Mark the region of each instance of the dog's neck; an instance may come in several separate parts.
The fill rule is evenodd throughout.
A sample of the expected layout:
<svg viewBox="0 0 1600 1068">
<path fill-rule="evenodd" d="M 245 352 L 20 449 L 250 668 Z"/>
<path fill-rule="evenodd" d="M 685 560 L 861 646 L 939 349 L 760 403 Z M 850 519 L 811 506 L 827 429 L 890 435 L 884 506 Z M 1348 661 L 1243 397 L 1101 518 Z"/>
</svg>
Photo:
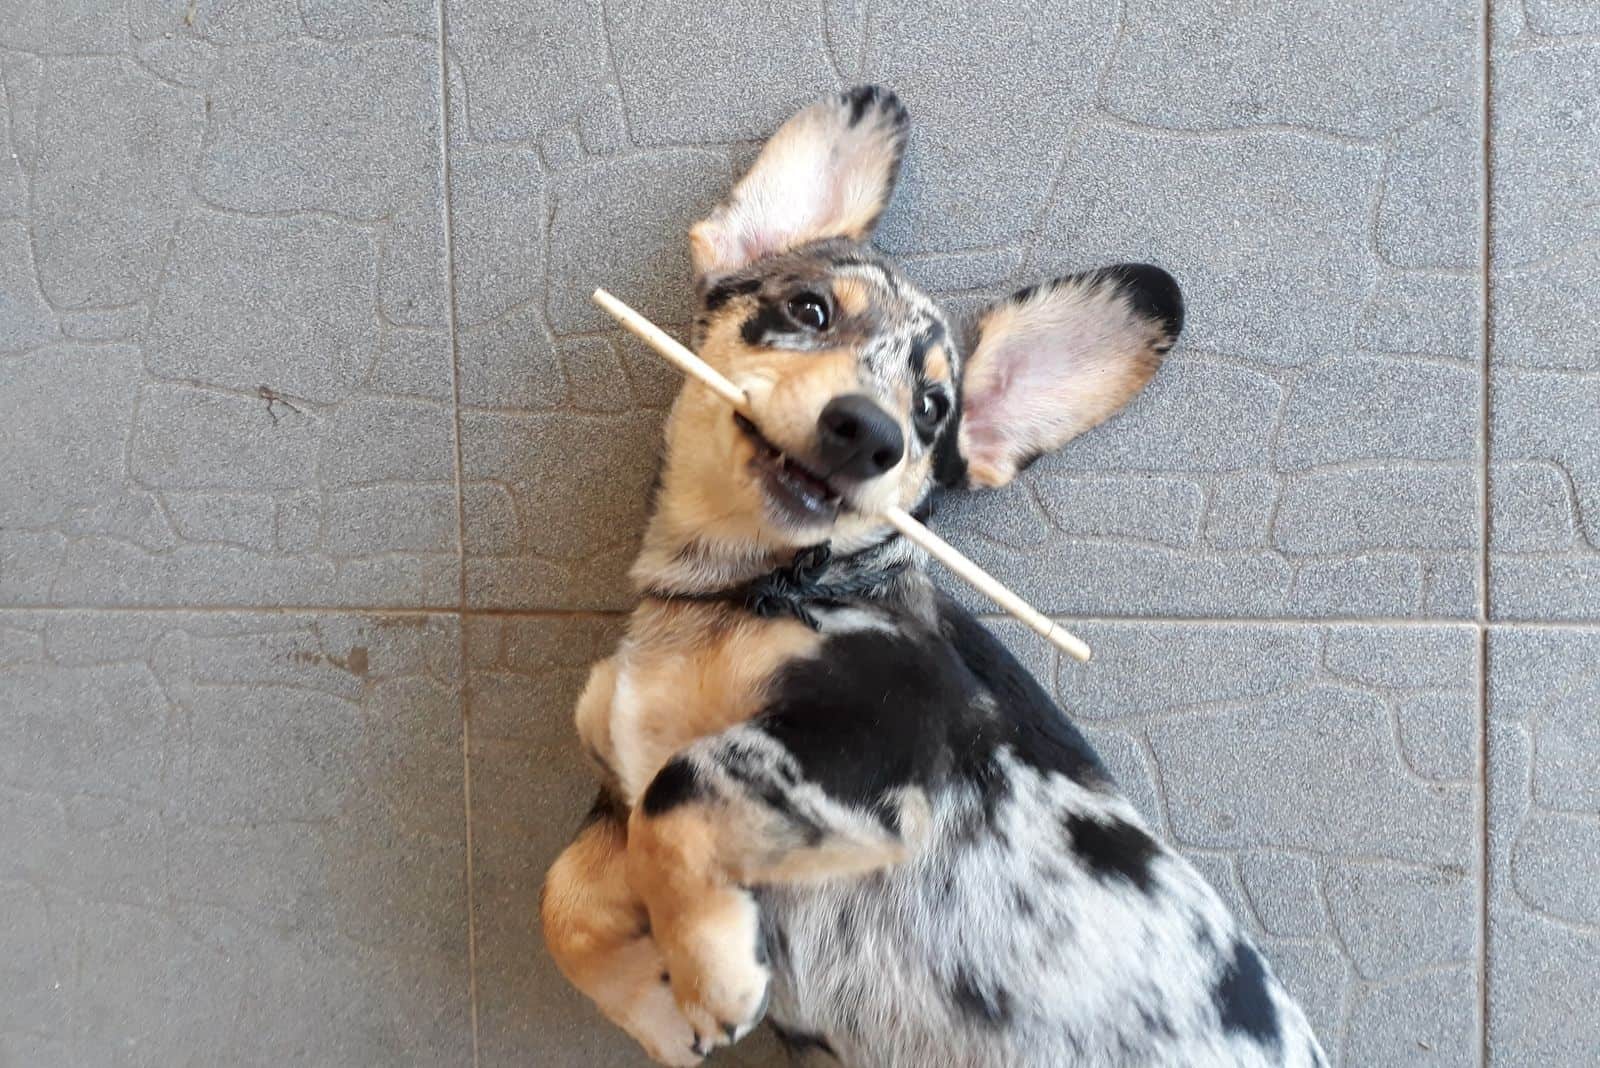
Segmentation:
<svg viewBox="0 0 1600 1068">
<path fill-rule="evenodd" d="M 748 600 L 754 602 L 771 597 L 800 600 L 810 597 L 867 600 L 896 599 L 910 580 L 921 580 L 925 558 L 921 551 L 893 531 L 862 546 L 835 546 L 826 542 L 798 548 L 779 549 L 746 542 L 728 542 L 687 530 L 675 530 L 670 518 L 658 511 L 652 518 L 631 574 L 642 595 L 661 598 Z"/>
</svg>

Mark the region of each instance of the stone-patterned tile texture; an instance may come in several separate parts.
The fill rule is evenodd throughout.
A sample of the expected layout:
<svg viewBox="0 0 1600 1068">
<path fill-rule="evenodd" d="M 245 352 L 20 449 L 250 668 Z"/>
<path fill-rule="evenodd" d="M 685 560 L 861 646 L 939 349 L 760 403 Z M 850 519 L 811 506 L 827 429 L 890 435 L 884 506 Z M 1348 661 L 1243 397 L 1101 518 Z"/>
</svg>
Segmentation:
<svg viewBox="0 0 1600 1068">
<path fill-rule="evenodd" d="M 1593 1006 L 1600 1001 L 1600 888 L 1594 870 L 1600 846 L 1600 635 L 1593 629 L 1496 628 L 1489 642 L 1488 754 L 1490 759 L 1488 841 L 1489 1035 L 1499 1064 L 1522 1065 L 1593 1063 L 1600 1041 Z"/>
<path fill-rule="evenodd" d="M 992 620 L 1091 736 L 1143 812 L 1230 900 L 1301 998 L 1339 1065 L 1590 1065 L 1600 1054 L 1600 179 L 1600 7 L 1586 0 L 965 0 L 720 4 L 697 0 L 21 0 L 0 14 L 0 1066 L 226 1064 L 639 1066 L 645 1060 L 555 974 L 536 929 L 537 886 L 593 789 L 568 719 L 587 666 L 616 641 L 675 376 L 588 303 L 600 283 L 679 333 L 691 316 L 684 229 L 720 197 L 784 115 L 819 94 L 869 80 L 895 87 L 915 116 L 911 146 L 878 242 L 966 323 L 992 298 L 1046 276 L 1121 258 L 1163 263 L 1184 283 L 1190 324 L 1159 378 L 1130 409 L 995 494 L 943 500 L 934 524 L 1006 581 L 1085 635 L 1098 654 L 1088 668 L 1058 660 L 1013 623 Z M 715 1063 L 780 1063 L 759 1034 Z"/>
</svg>

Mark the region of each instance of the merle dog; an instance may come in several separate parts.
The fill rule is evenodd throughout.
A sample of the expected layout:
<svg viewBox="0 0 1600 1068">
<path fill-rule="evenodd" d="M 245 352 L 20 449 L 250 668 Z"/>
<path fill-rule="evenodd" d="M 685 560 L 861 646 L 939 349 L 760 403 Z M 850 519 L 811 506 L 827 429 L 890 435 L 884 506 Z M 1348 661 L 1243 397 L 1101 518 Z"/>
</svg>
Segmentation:
<svg viewBox="0 0 1600 1068">
<path fill-rule="evenodd" d="M 1027 288 L 985 312 L 973 352 L 963 358 L 941 311 L 866 243 L 897 178 L 908 116 L 892 92 L 863 87 L 802 110 L 778 131 L 726 203 L 691 230 L 699 352 L 749 393 L 751 418 L 736 416 L 700 384 L 686 384 L 669 418 L 660 488 L 634 576 L 643 596 L 617 653 L 594 668 L 575 718 L 603 779 L 601 801 L 549 874 L 541 907 L 548 945 L 565 974 L 660 1062 L 687 1066 L 766 1018 L 792 1048 L 855 1066 L 1320 1065 L 1324 1059 L 1302 1013 L 1204 879 L 1149 832 L 1073 725 L 988 631 L 930 583 L 921 553 L 874 517 L 890 504 L 923 511 L 935 487 L 1003 487 L 1029 462 L 1115 413 L 1152 377 L 1182 325 L 1182 295 L 1168 273 L 1144 264 L 1109 267 Z"/>
</svg>

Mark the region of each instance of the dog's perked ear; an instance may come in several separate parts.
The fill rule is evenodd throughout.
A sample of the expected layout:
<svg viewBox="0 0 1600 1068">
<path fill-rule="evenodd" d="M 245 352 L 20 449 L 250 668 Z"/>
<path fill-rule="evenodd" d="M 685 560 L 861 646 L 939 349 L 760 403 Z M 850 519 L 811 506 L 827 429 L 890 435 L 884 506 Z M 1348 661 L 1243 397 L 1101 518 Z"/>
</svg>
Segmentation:
<svg viewBox="0 0 1600 1068">
<path fill-rule="evenodd" d="M 908 113 L 893 92 L 877 86 L 863 86 L 827 97 L 792 116 L 767 143 L 752 168 L 737 185 L 728 201 L 689 231 L 695 282 L 701 286 L 761 258 L 817 240 L 832 238 L 867 239 L 888 201 L 896 180 L 908 130 Z"/>
<path fill-rule="evenodd" d="M 1145 264 L 1126 264 L 1099 269 L 1028 288 L 988 308 L 980 318 L 978 342 L 963 372 L 958 448 L 967 486 L 1002 487 L 1037 456 L 1059 447 L 1117 412 L 1152 378 L 1181 329 L 1184 311 L 1181 292 L 1175 280 L 1163 269 Z"/>
</svg>

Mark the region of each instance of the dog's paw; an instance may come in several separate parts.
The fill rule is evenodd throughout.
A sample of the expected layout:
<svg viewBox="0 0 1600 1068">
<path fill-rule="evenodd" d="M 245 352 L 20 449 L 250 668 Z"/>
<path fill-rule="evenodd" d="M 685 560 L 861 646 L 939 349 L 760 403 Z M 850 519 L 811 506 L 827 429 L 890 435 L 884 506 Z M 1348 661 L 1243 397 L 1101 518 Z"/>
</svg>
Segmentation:
<svg viewBox="0 0 1600 1068">
<path fill-rule="evenodd" d="M 671 987 L 679 1008 L 694 1032 L 693 1051 L 702 1056 L 742 1038 L 764 1017 L 769 993 L 770 971 L 764 963 L 758 909 L 750 895 L 737 889 L 718 894 L 716 900 L 675 922 L 667 953 Z"/>
<path fill-rule="evenodd" d="M 586 973 L 588 981 L 582 987 L 610 1020 L 625 1031 L 655 1062 L 675 1068 L 691 1068 L 701 1062 L 695 1031 L 679 1007 L 668 981 L 667 965 L 658 944 L 648 933 L 624 944 L 612 947 Z"/>
<path fill-rule="evenodd" d="M 668 983 L 666 973 L 662 972 L 657 980 L 635 1000 L 622 1026 L 655 1062 L 675 1068 L 692 1068 L 702 1062 L 701 1042 L 695 1030 L 680 1008 Z"/>
</svg>

